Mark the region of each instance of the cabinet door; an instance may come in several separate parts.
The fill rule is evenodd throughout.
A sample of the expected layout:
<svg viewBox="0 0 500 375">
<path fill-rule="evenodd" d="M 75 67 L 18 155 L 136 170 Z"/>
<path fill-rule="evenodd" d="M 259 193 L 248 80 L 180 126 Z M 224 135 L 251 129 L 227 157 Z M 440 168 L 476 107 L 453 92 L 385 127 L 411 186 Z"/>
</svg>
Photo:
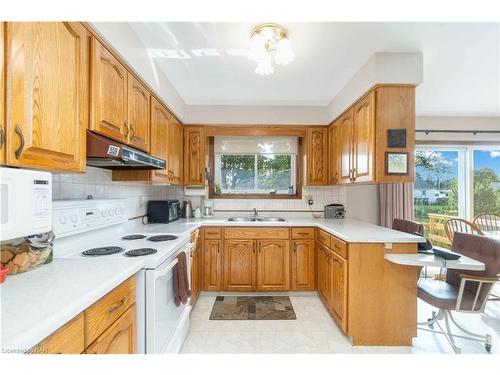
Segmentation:
<svg viewBox="0 0 500 375">
<path fill-rule="evenodd" d="M 96 39 L 92 39 L 91 80 L 92 80 L 91 91 L 91 130 L 121 142 L 127 142 L 130 130 L 127 126 L 127 71 L 123 65 Z"/>
<path fill-rule="evenodd" d="M 128 128 L 128 144 L 144 151 L 149 152 L 150 146 L 150 93 L 138 80 L 129 73 L 127 78 L 128 84 L 127 96 L 128 98 L 127 104 L 128 116 L 127 115 L 128 120 L 127 124 Z"/>
<path fill-rule="evenodd" d="M 182 185 L 183 181 L 183 129 L 181 124 L 172 116 L 170 117 L 169 138 L 169 157 L 170 183 L 178 185 Z"/>
<path fill-rule="evenodd" d="M 338 322 L 342 327 L 345 332 L 347 321 L 346 317 L 347 301 L 347 261 L 333 252 L 332 253 L 329 261 L 331 270 L 331 286 L 332 290 L 331 293 L 332 297 L 331 306 L 331 311 Z"/>
<path fill-rule="evenodd" d="M 184 128 L 184 185 L 205 185 L 205 143 L 203 127 L 191 127 L 189 126 Z"/>
<path fill-rule="evenodd" d="M 314 240 L 294 240 L 292 243 L 292 259 L 291 264 L 292 270 L 291 274 L 292 282 L 292 290 L 315 290 L 315 261 Z"/>
<path fill-rule="evenodd" d="M 339 159 L 338 163 L 339 167 L 339 182 L 344 183 L 349 183 L 353 181 L 351 180 L 353 159 L 352 153 L 353 147 L 353 111 L 352 108 L 346 112 L 337 120 L 339 128 L 338 147 L 339 148 L 338 155 Z"/>
<path fill-rule="evenodd" d="M 191 297 L 190 302 L 193 306 L 195 304 L 198 296 L 199 290 L 199 272 L 198 274 L 199 266 L 199 256 L 198 252 L 199 244 L 191 251 L 190 258 L 190 277 L 191 283 L 190 287 L 191 291 Z"/>
<path fill-rule="evenodd" d="M 317 247 L 317 286 L 318 292 L 324 303 L 328 305 L 329 303 L 326 292 L 326 284 L 327 280 L 326 278 L 327 258 L 327 254 L 324 246 L 319 243 L 316 243 Z"/>
<path fill-rule="evenodd" d="M 374 180 L 374 164 L 375 142 L 375 92 L 372 92 L 354 107 L 353 145 L 353 154 L 354 158 L 353 169 L 353 178 L 354 182 L 369 182 Z"/>
<path fill-rule="evenodd" d="M 88 119 L 88 35 L 86 29 L 79 23 L 46 22 L 7 23 L 7 127 L 7 163 L 12 166 L 29 167 L 62 171 L 83 171 L 85 167 L 85 131 Z"/>
<path fill-rule="evenodd" d="M 167 161 L 167 168 L 164 170 L 156 170 L 152 171 L 153 180 L 156 181 L 169 182 L 169 158 L 168 147 L 169 143 L 168 136 L 170 115 L 164 106 L 152 96 L 151 103 L 151 155 Z"/>
<path fill-rule="evenodd" d="M 338 162 L 339 146 L 338 142 L 339 136 L 339 129 L 338 122 L 335 122 L 329 127 L 328 132 L 328 183 L 333 184 L 337 183 L 339 179 L 339 169 Z"/>
<path fill-rule="evenodd" d="M 0 22 L 0 165 L 4 165 L 6 160 L 5 153 L 6 132 L 5 125 L 5 84 L 4 80 L 5 58 L 4 54 L 5 46 L 5 34 L 4 30 L 5 24 L 4 22 Z"/>
<path fill-rule="evenodd" d="M 204 278 L 204 290 L 209 291 L 218 291 L 222 290 L 222 274 L 223 270 L 222 257 L 222 245 L 220 240 L 205 240 L 203 248 Z"/>
<path fill-rule="evenodd" d="M 289 245 L 289 240 L 260 240 L 258 243 L 257 266 L 257 290 L 262 291 L 273 291 L 290 290 L 290 268 Z"/>
<path fill-rule="evenodd" d="M 224 265 L 223 284 L 223 289 L 227 291 L 251 291 L 255 290 L 256 258 L 256 241 L 252 240 L 225 240 L 224 247 L 223 261 Z"/>
<path fill-rule="evenodd" d="M 89 354 L 134 354 L 136 351 L 136 305 L 134 304 L 104 332 L 87 348 L 86 353 Z"/>
<path fill-rule="evenodd" d="M 327 139 L 328 135 L 326 126 L 321 128 L 308 128 L 307 133 L 307 185 L 327 185 Z"/>
</svg>

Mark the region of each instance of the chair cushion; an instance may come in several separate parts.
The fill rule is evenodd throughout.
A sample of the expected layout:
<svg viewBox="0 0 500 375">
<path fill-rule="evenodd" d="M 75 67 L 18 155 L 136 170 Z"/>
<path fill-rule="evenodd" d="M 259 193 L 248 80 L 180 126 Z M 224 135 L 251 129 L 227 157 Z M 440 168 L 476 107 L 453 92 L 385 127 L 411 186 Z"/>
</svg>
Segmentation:
<svg viewBox="0 0 500 375">
<path fill-rule="evenodd" d="M 418 297 L 428 303 L 438 308 L 449 310 L 454 310 L 455 308 L 458 294 L 458 290 L 455 286 L 444 281 L 423 279 L 419 281 L 418 288 Z M 473 305 L 475 294 L 474 294 L 464 289 L 460 309 L 471 310 Z M 475 310 L 479 310 L 481 306 L 480 300 L 476 304 Z"/>
</svg>

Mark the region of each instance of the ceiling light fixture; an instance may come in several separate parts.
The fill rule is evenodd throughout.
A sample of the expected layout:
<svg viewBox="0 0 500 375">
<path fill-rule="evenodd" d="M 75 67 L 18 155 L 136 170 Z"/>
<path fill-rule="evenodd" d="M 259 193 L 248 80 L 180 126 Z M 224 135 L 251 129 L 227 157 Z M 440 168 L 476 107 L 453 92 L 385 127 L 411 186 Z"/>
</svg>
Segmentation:
<svg viewBox="0 0 500 375">
<path fill-rule="evenodd" d="M 274 62 L 278 65 L 286 65 L 294 61 L 294 55 L 288 35 L 287 30 L 281 25 L 273 23 L 260 24 L 253 30 L 250 37 L 250 48 L 248 58 L 258 64 L 255 71 L 259 75 L 269 75 L 274 73 L 271 56 L 274 55 Z"/>
</svg>

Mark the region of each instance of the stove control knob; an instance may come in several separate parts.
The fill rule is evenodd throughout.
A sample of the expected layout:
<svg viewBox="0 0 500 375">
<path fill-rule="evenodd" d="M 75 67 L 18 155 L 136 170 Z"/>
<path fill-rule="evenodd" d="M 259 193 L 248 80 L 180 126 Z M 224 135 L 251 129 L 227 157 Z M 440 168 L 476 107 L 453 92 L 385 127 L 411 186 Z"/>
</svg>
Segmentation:
<svg viewBox="0 0 500 375">
<path fill-rule="evenodd" d="M 73 214 L 71 217 L 71 221 L 74 223 L 76 223 L 78 218 L 76 214 Z"/>
<path fill-rule="evenodd" d="M 112 209 L 108 209 L 108 214 L 109 216 L 113 216 L 114 214 L 113 210 Z"/>
<path fill-rule="evenodd" d="M 66 224 L 67 220 L 66 216 L 60 216 L 59 218 L 59 222 L 62 224 Z"/>
<path fill-rule="evenodd" d="M 107 213 L 104 209 L 102 212 L 101 210 L 101 215 L 102 217 L 106 217 L 107 215 Z"/>
<path fill-rule="evenodd" d="M 126 208 L 122 207 L 120 209 L 120 213 L 122 216 L 125 212 L 125 209 Z"/>
<path fill-rule="evenodd" d="M 115 208 L 114 213 L 116 214 L 114 215 L 119 215 L 120 213 L 120 212 L 119 208 Z"/>
</svg>

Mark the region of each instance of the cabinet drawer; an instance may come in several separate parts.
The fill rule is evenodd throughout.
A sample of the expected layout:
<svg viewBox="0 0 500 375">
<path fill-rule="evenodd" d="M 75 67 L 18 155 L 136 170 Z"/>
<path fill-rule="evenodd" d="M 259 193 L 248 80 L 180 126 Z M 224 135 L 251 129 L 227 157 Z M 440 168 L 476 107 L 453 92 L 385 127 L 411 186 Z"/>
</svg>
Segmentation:
<svg viewBox="0 0 500 375">
<path fill-rule="evenodd" d="M 191 243 L 196 244 L 199 242 L 200 236 L 200 229 L 198 229 L 191 233 Z"/>
<path fill-rule="evenodd" d="M 207 239 L 221 239 L 222 228 L 218 227 L 208 227 L 204 229 L 204 238 Z"/>
<path fill-rule="evenodd" d="M 260 227 L 225 227 L 225 238 L 228 239 L 273 239 L 271 238 L 288 239 L 289 237 L 289 228 Z"/>
<path fill-rule="evenodd" d="M 135 303 L 135 276 L 133 276 L 114 289 L 91 306 L 85 310 L 85 347 L 90 344 L 133 304 Z"/>
<path fill-rule="evenodd" d="M 79 354 L 83 352 L 85 348 L 84 339 L 84 314 L 81 313 L 72 320 L 60 328 L 54 333 L 33 348 L 31 353 L 36 354 Z"/>
<path fill-rule="evenodd" d="M 314 239 L 314 228 L 310 227 L 306 227 L 308 228 L 292 228 L 291 231 L 291 238 L 294 239 Z"/>
<path fill-rule="evenodd" d="M 347 243 L 333 236 L 331 236 L 331 249 L 335 252 L 342 257 L 346 259 L 348 258 Z"/>
<path fill-rule="evenodd" d="M 317 240 L 324 245 L 330 248 L 331 246 L 331 236 L 327 233 L 324 231 L 320 229 L 318 229 L 318 236 Z"/>
<path fill-rule="evenodd" d="M 136 354 L 136 307 L 134 303 L 131 307 L 97 338 L 93 344 L 86 349 L 85 354 Z"/>
</svg>

